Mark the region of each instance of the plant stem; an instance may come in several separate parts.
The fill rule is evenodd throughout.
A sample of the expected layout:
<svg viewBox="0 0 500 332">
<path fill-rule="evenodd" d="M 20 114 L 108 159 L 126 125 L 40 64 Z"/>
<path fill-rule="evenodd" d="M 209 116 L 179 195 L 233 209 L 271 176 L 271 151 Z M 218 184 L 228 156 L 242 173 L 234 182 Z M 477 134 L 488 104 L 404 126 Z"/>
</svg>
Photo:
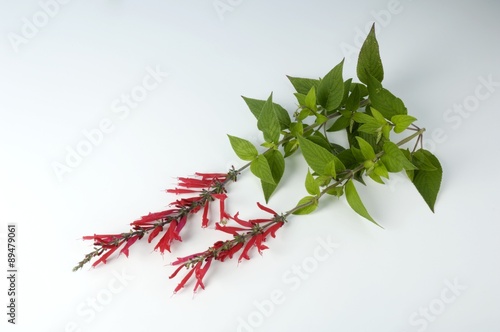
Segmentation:
<svg viewBox="0 0 500 332">
<path fill-rule="evenodd" d="M 342 184 L 342 185 L 354 177 L 354 175 L 361 171 L 365 168 L 362 163 L 355 168 L 349 171 L 346 175 L 324 189 L 317 195 L 316 199 L 299 205 L 291 209 L 283 214 L 285 218 L 289 216 L 295 212 L 301 209 L 305 208 L 314 204 L 321 199 L 322 195 L 323 196 L 332 189 Z M 397 146 L 401 146 L 411 141 L 416 137 L 421 138 L 423 133 L 425 132 L 425 128 L 423 128 L 418 130 L 418 131 L 396 143 Z M 376 154 L 374 159 L 377 160 L 384 154 L 384 151 L 381 151 Z"/>
</svg>

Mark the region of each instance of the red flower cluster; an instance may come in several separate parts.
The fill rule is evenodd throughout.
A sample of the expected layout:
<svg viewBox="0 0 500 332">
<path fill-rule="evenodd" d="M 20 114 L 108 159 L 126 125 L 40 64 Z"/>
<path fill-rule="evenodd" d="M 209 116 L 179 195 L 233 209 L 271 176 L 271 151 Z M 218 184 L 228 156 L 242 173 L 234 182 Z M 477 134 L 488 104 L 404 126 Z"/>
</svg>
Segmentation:
<svg viewBox="0 0 500 332">
<path fill-rule="evenodd" d="M 124 237 L 124 234 L 100 235 L 96 235 L 90 236 L 84 236 L 82 240 L 94 240 L 94 246 L 97 246 L 101 248 L 100 254 L 102 254 L 105 250 L 109 250 L 104 254 L 97 260 L 93 263 L 92 267 L 94 267 L 101 263 L 105 264 L 108 258 L 124 243 L 125 244 L 120 252 L 124 254 L 128 257 L 129 253 L 129 247 L 142 237 L 140 234 Z"/>
<path fill-rule="evenodd" d="M 168 193 L 180 194 L 197 193 L 199 196 L 177 200 L 174 205 L 180 208 L 192 207 L 191 212 L 196 214 L 203 205 L 202 225 L 203 229 L 207 227 L 209 222 L 208 215 L 210 207 L 210 202 L 217 198 L 220 202 L 220 220 L 225 216 L 225 201 L 227 197 L 223 184 L 227 178 L 227 174 L 213 173 L 194 173 L 201 178 L 187 178 L 181 177 L 179 178 L 178 187 L 174 189 L 166 189 Z M 201 200 L 204 204 L 198 204 Z"/>
<path fill-rule="evenodd" d="M 225 201 L 227 197 L 224 186 L 229 174 L 221 173 L 195 173 L 196 177 L 191 178 L 185 177 L 178 178 L 178 188 L 166 190 L 168 193 L 183 194 L 197 193 L 197 196 L 177 200 L 169 205 L 176 207 L 158 212 L 150 213 L 131 223 L 133 230 L 128 233 L 105 235 L 84 236 L 83 240 L 94 240 L 94 245 L 98 248 L 92 253 L 87 255 L 89 259 L 96 256 L 102 256 L 91 265 L 94 267 L 101 263 L 105 264 L 108 258 L 123 245 L 123 247 L 120 252 L 124 254 L 128 257 L 130 246 L 149 232 L 148 241 L 150 244 L 161 232 L 166 230 L 156 245 L 154 249 L 159 250 L 162 254 L 166 251 L 171 251 L 171 245 L 174 240 L 178 241 L 182 241 L 180 233 L 187 221 L 189 214 L 193 214 L 203 208 L 202 227 L 207 227 L 208 223 L 209 203 L 215 199 L 218 199 L 220 203 L 219 207 L 220 211 L 221 219 L 226 215 L 225 208 Z M 87 260 L 83 260 L 76 268 L 81 267 Z"/>
<path fill-rule="evenodd" d="M 215 229 L 233 235 L 234 239 L 225 241 L 218 241 L 206 251 L 179 258 L 171 264 L 179 266 L 169 278 L 174 278 L 183 267 L 190 269 L 175 289 L 174 293 L 182 289 L 194 273 L 196 279 L 196 283 L 194 287 L 195 292 L 199 286 L 204 290 L 203 278 L 211 264 L 212 260 L 218 260 L 222 262 L 227 258 L 231 259 L 235 254 L 243 248 L 243 250 L 238 260 L 240 263 L 243 259 L 250 260 L 249 252 L 252 247 L 256 247 L 259 253 L 268 248 L 263 243 L 270 234 L 274 239 L 277 230 L 283 226 L 285 220 L 274 211 L 258 203 L 258 207 L 262 210 L 272 214 L 271 218 L 256 219 L 244 220 L 239 218 L 239 212 L 233 216 L 225 215 L 231 220 L 235 221 L 239 226 L 228 226 L 217 223 Z"/>
<path fill-rule="evenodd" d="M 240 218 L 238 213 L 232 216 L 226 212 L 225 202 L 227 198 L 225 187 L 228 180 L 235 180 L 235 173 L 228 174 L 214 173 L 196 173 L 196 177 L 191 178 L 185 177 L 178 178 L 178 187 L 165 191 L 175 194 L 197 194 L 190 197 L 179 199 L 170 204 L 170 208 L 159 212 L 150 213 L 131 223 L 132 229 L 127 233 L 84 236 L 83 240 L 94 240 L 95 250 L 86 256 L 75 269 L 80 268 L 94 257 L 101 256 L 91 265 L 94 267 L 101 263 L 105 264 L 108 258 L 120 248 L 119 252 L 124 254 L 128 257 L 130 246 L 148 234 L 147 239 L 150 243 L 163 232 L 154 249 L 159 250 L 162 254 L 166 251 L 170 252 L 173 241 L 183 241 L 180 234 L 187 222 L 189 215 L 196 213 L 203 209 L 202 220 L 202 227 L 207 227 L 209 223 L 209 215 L 210 203 L 219 200 L 219 221 L 215 225 L 215 229 L 233 236 L 232 240 L 218 241 L 205 251 L 177 259 L 172 265 L 178 266 L 169 278 L 174 278 L 184 267 L 189 270 L 174 290 L 174 294 L 182 289 L 191 278 L 195 277 L 194 291 L 205 288 L 204 278 L 214 260 L 222 262 L 227 259 L 231 259 L 240 251 L 238 262 L 250 259 L 249 251 L 255 247 L 260 255 L 268 248 L 264 243 L 269 235 L 274 237 L 277 230 L 282 227 L 285 221 L 285 216 L 280 216 L 273 210 L 257 203 L 259 209 L 271 215 L 265 218 L 244 220 Z M 235 225 L 226 225 L 232 221 Z"/>
</svg>

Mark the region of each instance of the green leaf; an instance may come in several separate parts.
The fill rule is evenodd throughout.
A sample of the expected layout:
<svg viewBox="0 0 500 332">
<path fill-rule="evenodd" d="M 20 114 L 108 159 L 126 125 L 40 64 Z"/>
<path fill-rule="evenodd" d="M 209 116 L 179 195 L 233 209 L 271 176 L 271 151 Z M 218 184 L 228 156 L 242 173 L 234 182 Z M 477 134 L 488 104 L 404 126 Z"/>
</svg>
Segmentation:
<svg viewBox="0 0 500 332">
<path fill-rule="evenodd" d="M 351 119 L 343 116 L 340 116 L 332 125 L 332 126 L 326 131 L 331 132 L 339 131 L 348 127 L 350 123 Z"/>
<path fill-rule="evenodd" d="M 327 167 L 330 162 L 333 162 L 336 168 L 337 172 L 345 169 L 345 167 L 339 159 L 333 155 L 330 151 L 319 145 L 301 136 L 298 136 L 298 141 L 304 157 L 306 161 L 313 171 L 320 175 L 327 175 Z"/>
<path fill-rule="evenodd" d="M 290 116 L 286 110 L 279 104 L 273 103 L 274 109 L 279 121 L 281 129 L 287 129 L 291 123 Z M 265 100 L 254 99 L 242 96 L 242 97 L 252 113 L 258 120 L 261 112 L 266 102 Z"/>
<path fill-rule="evenodd" d="M 264 182 L 270 183 L 271 184 L 276 185 L 276 183 L 272 174 L 272 172 L 266 157 L 262 156 L 264 155 L 259 155 L 251 162 L 250 167 L 251 172 L 260 179 Z"/>
<path fill-rule="evenodd" d="M 388 171 L 386 167 L 382 161 L 378 161 L 375 165 L 374 170 L 373 168 L 373 173 L 377 175 L 378 176 L 383 177 L 388 179 L 389 177 Z"/>
<path fill-rule="evenodd" d="M 261 111 L 257 124 L 258 129 L 263 132 L 264 138 L 267 142 L 271 142 L 278 143 L 281 129 L 278 118 L 276 114 L 272 100 L 272 93 L 268 99 L 265 103 Z"/>
<path fill-rule="evenodd" d="M 284 144 L 284 150 L 285 154 L 284 156 L 285 158 L 290 156 L 298 150 L 299 144 L 298 146 L 298 141 L 295 139 L 289 141 Z"/>
<path fill-rule="evenodd" d="M 308 169 L 308 172 L 306 176 L 305 185 L 306 191 L 311 195 L 319 195 L 321 191 L 319 186 L 312 175 Z"/>
<path fill-rule="evenodd" d="M 270 150 L 263 154 L 269 165 L 273 179 L 275 183 L 273 184 L 268 182 L 262 181 L 261 182 L 262 187 L 266 203 L 270 200 L 269 199 L 276 189 L 281 179 L 285 169 L 285 163 L 283 155 L 277 150 Z"/>
<path fill-rule="evenodd" d="M 360 92 L 360 98 L 364 98 L 364 97 L 368 96 L 368 91 L 366 85 L 361 83 L 352 83 L 350 86 L 351 91 L 354 91 L 355 88 L 358 88 Z"/>
<path fill-rule="evenodd" d="M 396 133 L 400 133 L 404 131 L 407 127 L 415 121 L 418 119 L 408 115 L 394 115 L 391 119 L 391 123 L 392 121 L 395 126 L 394 131 Z"/>
<path fill-rule="evenodd" d="M 361 150 L 362 155 L 364 156 L 365 160 L 373 160 L 375 157 L 375 153 L 373 147 L 366 141 L 362 138 L 358 136 L 356 138 L 358 142 L 359 146 Z"/>
<path fill-rule="evenodd" d="M 342 77 L 342 73 L 344 61 L 343 59 L 339 64 L 332 69 L 319 83 L 317 91 L 317 100 L 320 105 L 324 107 L 327 111 L 333 110 L 339 107 L 343 99 L 344 95 L 344 82 Z"/>
<path fill-rule="evenodd" d="M 302 135 L 303 135 L 304 130 L 302 122 L 294 122 L 290 124 L 290 133 L 295 136 Z"/>
<path fill-rule="evenodd" d="M 287 74 L 287 77 L 290 81 L 298 93 L 305 95 L 310 91 L 311 87 L 317 87 L 319 83 L 319 80 L 315 79 L 303 78 L 288 76 Z"/>
<path fill-rule="evenodd" d="M 370 178 L 376 182 L 381 184 L 385 184 L 380 176 L 374 173 L 376 172 L 372 171 L 369 175 Z"/>
<path fill-rule="evenodd" d="M 298 215 L 304 215 L 309 214 L 316 210 L 318 206 L 318 200 L 316 197 L 312 196 L 307 196 L 303 198 L 297 203 L 297 207 L 306 204 L 310 204 L 293 212 L 293 214 Z"/>
<path fill-rule="evenodd" d="M 363 124 L 358 128 L 358 131 L 364 132 L 370 134 L 378 134 L 381 130 L 382 124 L 376 119 L 374 117 L 367 114 L 366 113 L 356 112 L 353 116 L 353 120 L 358 123 L 359 123 Z"/>
<path fill-rule="evenodd" d="M 315 131 L 313 134 L 307 137 L 308 140 L 316 144 L 321 146 L 331 152 L 331 147 L 329 142 L 327 138 L 319 131 Z"/>
<path fill-rule="evenodd" d="M 433 171 L 437 170 L 437 167 L 435 167 L 432 161 L 429 157 L 428 159 L 428 154 L 423 151 L 426 151 L 421 149 L 416 151 L 411 155 L 412 161 L 419 170 L 428 171 Z"/>
<path fill-rule="evenodd" d="M 235 136 L 227 135 L 230 141 L 230 143 L 233 149 L 239 158 L 243 160 L 250 161 L 256 158 L 258 154 L 258 152 L 254 145 L 250 142 L 249 141 Z"/>
<path fill-rule="evenodd" d="M 336 172 L 336 166 L 334 160 L 333 160 L 329 162 L 328 162 L 326 166 L 325 167 L 324 172 L 326 176 L 330 176 L 334 178 L 336 178 L 337 177 Z"/>
<path fill-rule="evenodd" d="M 360 81 L 368 85 L 368 76 L 370 75 L 374 77 L 381 82 L 384 77 L 384 72 L 382 62 L 380 56 L 379 49 L 379 45 L 375 35 L 375 25 L 374 23 L 369 33 L 360 50 L 357 66 L 357 75 Z"/>
<path fill-rule="evenodd" d="M 343 187 L 332 187 L 326 191 L 327 194 L 332 195 L 337 197 L 341 197 L 344 194 Z"/>
<path fill-rule="evenodd" d="M 417 168 L 410 162 L 404 154 L 402 150 L 399 149 L 397 145 L 389 141 L 386 141 L 383 146 L 384 153 L 381 158 L 382 162 L 384 163 L 386 167 L 389 172 L 399 172 L 403 170 L 403 169 L 408 170 L 412 170 Z"/>
<path fill-rule="evenodd" d="M 369 76 L 368 88 L 371 105 L 375 108 L 387 119 L 391 119 L 395 115 L 407 115 L 407 109 L 401 99 L 400 99 L 395 96 L 389 91 L 382 87 L 381 83 L 373 76 Z"/>
<path fill-rule="evenodd" d="M 301 106 L 305 105 L 305 101 L 306 95 L 298 93 L 294 93 L 294 95 L 296 98 L 299 105 Z"/>
<path fill-rule="evenodd" d="M 305 105 L 303 106 L 305 106 L 311 110 L 316 111 L 317 111 L 316 95 L 316 91 L 314 86 L 313 86 L 306 96 L 305 101 L 304 99 Z"/>
<path fill-rule="evenodd" d="M 354 112 L 358 110 L 360 106 L 360 101 L 361 99 L 359 85 L 356 85 L 347 99 L 345 105 L 345 110 L 349 112 Z"/>
<path fill-rule="evenodd" d="M 352 180 L 348 180 L 345 185 L 345 192 L 346 198 L 348 203 L 354 211 L 363 217 L 367 219 L 375 224 L 380 227 L 370 215 L 366 209 L 359 196 L 354 184 Z"/>
<path fill-rule="evenodd" d="M 437 197 L 440 187 L 442 179 L 442 168 L 440 163 L 438 159 L 429 151 L 421 149 L 421 153 L 425 155 L 428 160 L 429 160 L 436 169 L 432 171 L 414 170 L 414 176 L 412 181 L 415 186 L 431 210 L 434 212 L 434 208 Z"/>
<path fill-rule="evenodd" d="M 384 125 L 388 122 L 387 121 L 381 113 L 373 107 L 370 107 L 370 112 L 372 115 L 377 121 L 379 123 L 382 125 Z"/>
</svg>

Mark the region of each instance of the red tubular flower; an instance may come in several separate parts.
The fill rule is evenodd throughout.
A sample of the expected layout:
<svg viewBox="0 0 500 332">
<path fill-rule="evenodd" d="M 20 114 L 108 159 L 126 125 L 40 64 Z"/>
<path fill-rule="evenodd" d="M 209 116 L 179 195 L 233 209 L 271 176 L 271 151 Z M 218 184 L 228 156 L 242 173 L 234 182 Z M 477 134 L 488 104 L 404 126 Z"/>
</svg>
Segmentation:
<svg viewBox="0 0 500 332">
<path fill-rule="evenodd" d="M 269 208 L 264 206 L 258 202 L 257 201 L 257 206 L 262 210 L 271 214 L 274 216 L 275 215 L 277 215 L 277 213 L 273 210 Z"/>
<path fill-rule="evenodd" d="M 204 180 L 206 180 L 211 179 L 212 181 L 215 180 L 221 182 L 225 181 L 227 178 L 227 173 L 199 173 L 197 172 L 195 173 L 198 177 L 199 176 Z"/>
<path fill-rule="evenodd" d="M 264 236 L 265 239 L 269 234 L 274 238 L 277 236 L 275 234 L 277 230 L 283 226 L 284 222 L 277 222 L 277 223 L 273 225 L 266 229 L 263 236 Z"/>
<path fill-rule="evenodd" d="M 262 255 L 262 251 L 266 249 L 268 249 L 269 248 L 262 243 L 265 241 L 265 238 L 262 233 L 258 233 L 255 237 L 255 245 L 260 255 Z"/>
<path fill-rule="evenodd" d="M 202 218 L 202 228 L 206 228 L 208 225 L 209 221 L 208 217 L 209 207 L 209 201 L 207 201 L 204 206 L 204 208 Z"/>
<path fill-rule="evenodd" d="M 174 221 L 171 221 L 168 229 L 163 236 L 159 241 L 155 247 L 154 250 L 159 249 L 162 254 L 163 254 L 165 250 L 169 251 L 170 253 L 170 246 L 173 240 L 175 240 L 182 241 L 180 236 L 176 231 L 178 226 L 178 222 L 176 220 L 172 220 Z"/>
<path fill-rule="evenodd" d="M 249 229 L 245 228 L 230 226 L 222 226 L 218 223 L 216 223 L 216 230 L 219 230 L 229 234 L 236 235 L 238 235 L 238 232 L 241 231 L 249 231 Z"/>
<path fill-rule="evenodd" d="M 250 221 L 246 221 L 239 218 L 239 212 L 238 212 L 232 217 L 228 217 L 231 219 L 235 221 L 242 226 L 249 228 L 252 228 L 253 226 L 253 225 Z"/>
<path fill-rule="evenodd" d="M 249 251 L 253 246 L 255 244 L 256 238 L 257 237 L 253 236 L 247 242 L 243 250 L 243 251 L 238 260 L 238 264 L 239 263 L 241 262 L 243 258 L 247 260 L 250 260 L 250 258 L 248 254 Z"/>
<path fill-rule="evenodd" d="M 83 236 L 83 240 L 94 240 L 94 246 L 101 246 L 107 248 L 113 247 L 115 246 L 114 242 L 119 239 L 123 237 L 122 234 L 103 234 L 99 235 L 95 234 L 92 236 Z"/>
<path fill-rule="evenodd" d="M 143 216 L 139 219 L 131 223 L 130 225 L 137 229 L 141 227 L 145 227 L 150 226 L 156 222 L 164 219 L 170 216 L 174 216 L 178 214 L 180 210 L 176 209 L 168 209 L 168 210 L 152 213 L 147 214 L 149 215 Z"/>
<path fill-rule="evenodd" d="M 173 189 L 167 189 L 167 192 L 179 194 L 180 193 L 184 193 L 201 192 L 202 188 L 208 190 L 215 184 L 224 182 L 227 178 L 227 174 L 219 173 L 195 173 L 196 177 L 197 176 L 201 178 L 179 177 L 178 180 L 178 186 L 186 189 L 181 189 L 177 188 Z M 192 188 L 197 189 L 199 190 L 192 190 Z"/>
<path fill-rule="evenodd" d="M 195 276 L 197 280 L 197 281 L 194 288 L 194 292 L 196 292 L 196 291 L 199 286 L 203 289 L 205 289 L 204 282 L 203 284 L 203 279 L 211 264 L 212 258 L 213 257 L 208 257 L 205 264 L 202 268 L 195 269 Z"/>
<path fill-rule="evenodd" d="M 96 267 L 97 265 L 101 263 L 106 264 L 107 260 L 120 246 L 120 245 L 110 248 L 106 253 L 105 253 L 97 260 L 92 264 L 92 267 Z"/>
<path fill-rule="evenodd" d="M 184 257 L 177 257 L 177 260 L 171 263 L 171 265 L 176 265 L 183 264 L 190 260 L 191 259 L 198 257 L 199 257 L 205 254 L 207 252 L 199 252 L 201 253 L 192 254 L 188 256 Z"/>
<path fill-rule="evenodd" d="M 243 246 L 244 244 L 243 242 L 239 242 L 227 250 L 222 251 L 217 255 L 216 259 L 221 261 L 222 262 L 227 258 L 232 259 L 234 254 L 240 250 Z"/>
<path fill-rule="evenodd" d="M 127 258 L 129 255 L 129 250 L 130 246 L 132 246 L 140 237 L 140 235 L 137 235 L 130 237 L 127 241 L 125 245 L 120 252 L 120 254 L 123 253 Z"/>
<path fill-rule="evenodd" d="M 163 227 L 161 226 L 156 226 L 152 232 L 150 234 L 148 238 L 148 243 L 151 243 L 154 238 L 163 230 Z"/>
<path fill-rule="evenodd" d="M 195 213 L 196 213 L 200 210 L 201 206 L 202 205 L 199 205 L 194 208 L 192 208 L 193 204 L 198 203 L 201 199 L 202 201 L 202 197 L 198 196 L 197 197 L 183 198 L 178 200 L 171 204 L 179 208 L 190 208 L 191 210 L 190 212 L 194 214 Z"/>
<path fill-rule="evenodd" d="M 177 286 L 174 291 L 174 294 L 178 292 L 181 288 L 182 289 L 193 274 L 195 270 L 195 268 L 192 268 L 181 281 Z M 197 264 L 201 264 L 201 260 L 200 262 Z"/>
</svg>

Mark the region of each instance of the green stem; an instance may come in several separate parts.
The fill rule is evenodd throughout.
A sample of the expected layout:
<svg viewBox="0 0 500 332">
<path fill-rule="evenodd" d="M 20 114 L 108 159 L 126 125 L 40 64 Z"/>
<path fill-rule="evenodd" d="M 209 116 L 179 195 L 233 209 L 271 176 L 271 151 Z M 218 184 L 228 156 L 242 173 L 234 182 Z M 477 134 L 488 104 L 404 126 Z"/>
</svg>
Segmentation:
<svg viewBox="0 0 500 332">
<path fill-rule="evenodd" d="M 283 144 L 289 141 L 295 137 L 295 136 L 289 134 L 284 136 L 282 140 L 279 141 L 276 145 L 278 146 Z M 234 171 L 238 174 L 245 170 L 246 169 L 250 166 L 252 162 L 251 161 Z M 305 127 L 303 131 L 306 132 L 315 128 L 324 124 L 312 124 L 306 127 Z M 334 118 L 339 116 L 340 114 L 338 111 L 327 116 L 328 120 L 330 120 Z M 224 185 L 231 181 L 230 177 L 228 177 L 222 184 Z M 267 153 L 267 152 L 272 150 L 274 148 L 268 148 L 267 150 L 262 153 L 263 154 Z"/>
<path fill-rule="evenodd" d="M 355 168 L 351 170 L 343 177 L 327 187 L 320 192 L 317 196 L 316 200 L 312 200 L 297 206 L 288 211 L 283 214 L 285 218 L 297 211 L 301 209 L 305 208 L 314 204 L 321 199 L 321 197 L 334 188 L 344 184 L 351 179 L 359 172 L 365 168 L 362 163 Z M 396 143 L 397 146 L 401 146 L 413 140 L 414 138 L 419 137 L 425 132 L 425 128 L 423 128 L 418 130 L 418 131 Z M 381 151 L 375 155 L 375 160 L 378 160 L 384 153 L 384 151 Z"/>
</svg>

